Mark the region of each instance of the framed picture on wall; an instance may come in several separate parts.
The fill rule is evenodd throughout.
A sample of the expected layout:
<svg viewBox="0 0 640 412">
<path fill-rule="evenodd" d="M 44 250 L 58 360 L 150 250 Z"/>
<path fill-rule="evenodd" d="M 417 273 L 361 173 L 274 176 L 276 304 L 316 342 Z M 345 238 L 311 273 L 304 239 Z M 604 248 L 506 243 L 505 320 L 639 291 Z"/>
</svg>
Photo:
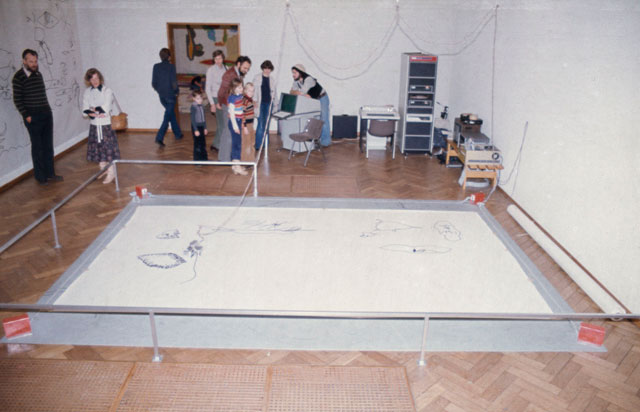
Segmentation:
<svg viewBox="0 0 640 412">
<path fill-rule="evenodd" d="M 177 109 L 179 113 L 188 113 L 190 104 L 189 93 L 191 82 L 199 76 L 204 81 L 207 69 L 213 64 L 212 53 L 217 50 L 223 51 L 225 56 L 224 62 L 227 67 L 231 66 L 240 55 L 240 41 L 239 24 L 235 23 L 167 23 L 167 31 L 169 47 L 172 57 L 172 61 L 176 66 L 178 81 L 180 92 Z"/>
<path fill-rule="evenodd" d="M 209 66 L 213 64 L 212 53 L 216 50 L 222 50 L 225 55 L 225 65 L 230 66 L 240 55 L 240 41 L 239 24 L 229 23 L 167 23 L 169 44 L 178 75 L 203 75 Z"/>
</svg>

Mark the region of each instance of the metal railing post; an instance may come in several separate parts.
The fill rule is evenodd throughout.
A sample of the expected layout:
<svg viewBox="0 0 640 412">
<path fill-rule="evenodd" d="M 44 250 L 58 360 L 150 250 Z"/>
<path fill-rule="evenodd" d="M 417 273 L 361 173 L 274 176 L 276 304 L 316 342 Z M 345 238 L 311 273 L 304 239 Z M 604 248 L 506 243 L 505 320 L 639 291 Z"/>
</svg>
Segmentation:
<svg viewBox="0 0 640 412">
<path fill-rule="evenodd" d="M 119 192 L 120 190 L 116 164 L 117 163 L 116 161 L 112 161 L 112 163 L 111 167 L 115 168 L 114 169 L 115 181 L 115 186 L 116 192 Z"/>
<path fill-rule="evenodd" d="M 54 237 L 55 244 L 54 248 L 58 249 L 62 247 L 60 245 L 58 236 L 56 220 L 55 216 L 55 212 L 53 209 L 50 214 L 52 222 Z"/>
<path fill-rule="evenodd" d="M 155 323 L 154 312 L 153 311 L 149 311 L 149 316 L 150 320 L 152 337 L 154 349 L 154 355 L 152 359 L 153 362 L 161 362 L 162 360 L 162 355 L 159 354 L 158 341 L 156 327 Z"/>
<path fill-rule="evenodd" d="M 254 187 L 253 194 L 254 197 L 258 197 L 258 186 L 257 178 L 258 180 L 257 167 L 257 163 L 255 163 L 253 167 L 253 183 Z"/>
<path fill-rule="evenodd" d="M 428 329 L 429 317 L 425 315 L 424 320 L 423 333 L 421 346 L 420 357 L 419 361 L 417 362 L 419 366 L 424 366 L 426 365 L 425 356 L 425 351 L 427 335 Z"/>
</svg>

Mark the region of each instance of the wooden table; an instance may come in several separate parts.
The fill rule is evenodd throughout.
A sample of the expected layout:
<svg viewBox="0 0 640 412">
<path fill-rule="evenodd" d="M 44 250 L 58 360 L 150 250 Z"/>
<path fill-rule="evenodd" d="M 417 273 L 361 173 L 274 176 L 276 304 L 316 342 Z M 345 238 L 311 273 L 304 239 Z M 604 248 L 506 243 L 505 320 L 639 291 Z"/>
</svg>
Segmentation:
<svg viewBox="0 0 640 412">
<path fill-rule="evenodd" d="M 463 171 L 464 178 L 462 187 L 465 191 L 467 179 L 472 178 L 484 178 L 492 180 L 492 187 L 496 186 L 498 182 L 498 171 L 504 169 L 501 164 L 491 163 L 478 163 L 468 164 L 465 160 L 465 155 L 453 139 L 447 139 L 447 152 L 445 161 L 445 165 L 448 165 L 450 161 L 450 157 L 458 157 L 463 164 L 464 164 Z"/>
</svg>

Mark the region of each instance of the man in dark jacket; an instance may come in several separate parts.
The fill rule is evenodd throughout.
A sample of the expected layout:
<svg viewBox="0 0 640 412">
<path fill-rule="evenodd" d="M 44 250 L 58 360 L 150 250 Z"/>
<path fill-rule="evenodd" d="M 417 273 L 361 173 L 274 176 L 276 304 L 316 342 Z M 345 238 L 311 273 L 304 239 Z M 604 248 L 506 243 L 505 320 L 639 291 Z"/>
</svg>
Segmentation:
<svg viewBox="0 0 640 412">
<path fill-rule="evenodd" d="M 159 53 L 161 59 L 160 63 L 155 64 L 153 68 L 152 85 L 158 94 L 161 102 L 165 109 L 163 121 L 154 141 L 161 147 L 165 146 L 163 140 L 169 124 L 171 124 L 171 128 L 175 136 L 176 140 L 181 139 L 183 135 L 177 120 L 174 110 L 179 91 L 177 81 L 176 67 L 168 61 L 171 55 L 169 49 L 163 48 Z"/>
<path fill-rule="evenodd" d="M 55 175 L 54 168 L 53 131 L 53 118 L 51 108 L 48 102 L 43 76 L 38 69 L 38 55 L 36 51 L 29 49 L 25 49 L 22 54 L 23 60 L 23 66 L 15 74 L 12 80 L 14 104 L 22 116 L 31 141 L 31 152 L 35 179 L 42 185 L 47 185 L 49 181 L 63 181 L 62 176 Z"/>
</svg>

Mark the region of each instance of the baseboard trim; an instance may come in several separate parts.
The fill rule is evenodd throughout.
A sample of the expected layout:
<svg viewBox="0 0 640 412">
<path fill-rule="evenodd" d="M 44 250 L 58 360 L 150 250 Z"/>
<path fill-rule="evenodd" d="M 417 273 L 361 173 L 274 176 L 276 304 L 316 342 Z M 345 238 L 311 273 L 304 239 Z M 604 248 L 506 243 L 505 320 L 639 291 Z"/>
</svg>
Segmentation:
<svg viewBox="0 0 640 412">
<path fill-rule="evenodd" d="M 148 128 L 129 128 L 124 131 L 117 132 L 120 133 L 126 133 L 130 132 L 137 133 L 157 133 L 158 129 Z M 173 133 L 168 131 L 167 134 Z"/>
</svg>

